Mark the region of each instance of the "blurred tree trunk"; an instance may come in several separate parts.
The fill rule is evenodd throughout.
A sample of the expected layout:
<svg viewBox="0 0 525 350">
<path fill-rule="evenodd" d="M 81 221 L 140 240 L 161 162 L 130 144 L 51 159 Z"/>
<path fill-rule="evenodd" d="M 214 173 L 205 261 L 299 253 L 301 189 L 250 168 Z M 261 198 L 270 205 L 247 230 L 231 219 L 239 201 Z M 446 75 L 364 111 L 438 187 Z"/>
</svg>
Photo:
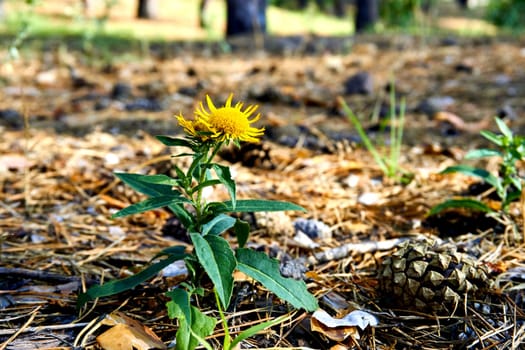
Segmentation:
<svg viewBox="0 0 525 350">
<path fill-rule="evenodd" d="M 346 0 L 334 0 L 334 13 L 336 17 L 340 18 L 344 18 L 346 15 Z"/>
<path fill-rule="evenodd" d="M 156 0 L 139 0 L 138 2 L 137 13 L 137 17 L 140 18 L 149 19 L 153 19 L 158 17 L 158 1 Z"/>
<path fill-rule="evenodd" d="M 376 22 L 378 18 L 378 0 L 356 0 L 355 30 L 356 33 L 360 33 L 373 26 Z"/>
<path fill-rule="evenodd" d="M 4 2 L 4 0 L 0 0 L 0 20 L 4 19 L 5 15 Z"/>
<path fill-rule="evenodd" d="M 267 0 L 227 0 L 227 22 L 226 35 L 227 37 L 245 34 L 254 34 L 258 33 L 262 34 L 266 34 L 266 14 Z"/>
<path fill-rule="evenodd" d="M 468 8 L 468 0 L 456 0 L 456 1 L 460 6 L 461 8 L 466 9 Z"/>
<path fill-rule="evenodd" d="M 298 8 L 301 10 L 307 9 L 306 8 L 308 4 L 308 0 L 298 0 Z"/>
</svg>

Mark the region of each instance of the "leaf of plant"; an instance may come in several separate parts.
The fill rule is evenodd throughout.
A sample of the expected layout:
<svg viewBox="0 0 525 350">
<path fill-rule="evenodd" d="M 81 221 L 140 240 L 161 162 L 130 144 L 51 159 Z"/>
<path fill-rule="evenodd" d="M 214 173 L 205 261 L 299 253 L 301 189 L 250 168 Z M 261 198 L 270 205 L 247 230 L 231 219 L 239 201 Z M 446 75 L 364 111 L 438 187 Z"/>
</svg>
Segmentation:
<svg viewBox="0 0 525 350">
<path fill-rule="evenodd" d="M 235 211 L 236 201 L 236 185 L 234 181 L 231 176 L 230 168 L 229 167 L 217 164 L 212 165 L 219 179 L 227 189 L 229 193 L 231 199 L 232 207 Z"/>
<path fill-rule="evenodd" d="M 466 209 L 477 211 L 485 212 L 489 213 L 494 211 L 484 203 L 480 201 L 475 199 L 466 198 L 464 199 L 454 199 L 448 200 L 433 207 L 431 209 L 427 215 L 430 216 L 435 215 L 445 210 L 461 208 Z"/>
<path fill-rule="evenodd" d="M 200 263 L 213 283 L 216 289 L 220 299 L 225 309 L 228 307 L 233 289 L 233 278 L 232 274 L 236 267 L 237 263 L 233 252 L 228 242 L 220 236 L 212 235 L 207 235 L 203 237 L 197 233 L 191 233 L 190 236 L 195 248 L 195 253 Z"/>
<path fill-rule="evenodd" d="M 313 311 L 318 308 L 318 304 L 316 298 L 308 292 L 305 282 L 283 277 L 280 272 L 278 260 L 269 258 L 265 253 L 255 251 L 247 248 L 241 248 L 237 250 L 238 270 L 253 278 L 263 284 L 269 290 L 275 294 L 280 298 L 289 302 L 296 308 L 302 308 L 308 311 Z"/>
<path fill-rule="evenodd" d="M 141 183 L 166 185 L 171 187 L 172 191 L 172 192 L 179 193 L 181 192 L 175 191 L 172 188 L 173 186 L 177 186 L 179 185 L 179 181 L 168 176 L 163 174 L 158 174 L 154 175 L 143 175 L 140 179 Z"/>
<path fill-rule="evenodd" d="M 481 136 L 482 136 L 491 142 L 501 147 L 503 144 L 502 136 L 489 131 L 483 130 L 480 132 Z"/>
<path fill-rule="evenodd" d="M 307 211 L 302 207 L 297 205 L 289 202 L 280 201 L 250 199 L 248 200 L 238 200 L 236 204 L 235 209 L 232 205 L 231 201 L 220 202 L 210 203 L 211 210 L 216 214 L 226 212 L 241 212 L 280 211 L 292 210 L 297 211 Z"/>
<path fill-rule="evenodd" d="M 145 281 L 155 276 L 161 270 L 175 261 L 183 259 L 187 256 L 184 246 L 178 246 L 178 249 L 175 250 L 164 259 L 149 266 L 136 274 L 119 280 L 113 280 L 102 285 L 97 285 L 90 288 L 85 293 L 81 293 L 78 298 L 77 304 L 79 309 L 80 308 L 89 301 L 97 298 L 114 295 L 133 288 Z"/>
<path fill-rule="evenodd" d="M 147 195 L 148 196 L 153 197 L 161 195 L 168 195 L 172 194 L 172 185 L 156 184 L 149 183 L 143 180 L 148 177 L 148 175 L 127 173 L 114 173 L 117 177 L 129 186 L 136 191 Z"/>
<path fill-rule="evenodd" d="M 192 342 L 189 346 L 195 346 L 188 349 L 194 349 L 200 342 L 208 349 L 214 349 L 206 342 L 205 337 L 206 337 L 212 334 L 216 324 L 216 319 L 212 317 L 206 315 L 200 310 L 196 307 L 192 305 L 191 307 L 192 321 L 191 327 L 192 333 L 192 340 L 195 339 L 196 343 Z M 182 348 L 185 350 L 186 348 Z"/>
<path fill-rule="evenodd" d="M 180 138 L 176 138 L 168 136 L 161 135 L 157 135 L 156 138 L 165 145 L 168 146 L 178 146 L 187 147 L 191 149 L 193 149 L 194 144 L 190 141 L 186 139 Z"/>
<path fill-rule="evenodd" d="M 255 335 L 268 328 L 273 326 L 284 322 L 288 320 L 292 317 L 292 314 L 284 315 L 271 320 L 269 320 L 253 326 L 245 330 L 238 334 L 232 342 L 230 346 L 231 349 L 236 349 L 237 344 Z"/>
<path fill-rule="evenodd" d="M 167 297 L 172 299 L 166 303 L 168 314 L 169 319 L 179 318 L 183 318 L 191 324 L 190 296 L 188 292 L 181 288 L 177 288 L 172 290 L 165 293 Z"/>
<path fill-rule="evenodd" d="M 503 188 L 499 178 L 493 175 L 489 172 L 487 170 L 466 165 L 456 165 L 448 167 L 439 173 L 443 174 L 447 174 L 459 172 L 465 175 L 476 177 L 480 178 L 495 188 L 499 191 Z"/>
<path fill-rule="evenodd" d="M 202 235 L 204 236 L 208 234 L 217 235 L 221 234 L 235 225 L 236 221 L 237 220 L 228 215 L 222 214 L 218 214 L 220 215 L 216 216 L 202 227 Z"/>
<path fill-rule="evenodd" d="M 244 247 L 249 237 L 250 230 L 250 226 L 248 222 L 238 219 L 237 219 L 234 226 L 234 231 L 236 235 L 240 249 Z"/>
<path fill-rule="evenodd" d="M 475 149 L 477 150 L 472 150 L 467 153 L 464 158 L 467 159 L 475 159 L 480 158 L 497 156 L 502 157 L 502 153 L 500 151 L 492 149 Z"/>
<path fill-rule="evenodd" d="M 187 198 L 173 195 L 169 195 L 167 196 L 163 196 L 153 197 L 137 203 L 131 205 L 119 211 L 112 215 L 112 218 L 117 218 L 125 216 L 144 212 L 150 210 L 159 208 L 167 206 L 174 204 L 185 203 L 191 203 Z"/>
<path fill-rule="evenodd" d="M 499 118 L 495 118 L 495 120 L 497 124 L 499 129 L 502 133 L 507 139 L 512 140 L 513 138 L 513 134 L 511 130 L 503 120 Z"/>
<path fill-rule="evenodd" d="M 215 179 L 211 179 L 213 180 L 207 180 L 194 187 L 192 190 L 192 193 L 194 193 L 203 188 L 210 186 L 214 186 L 222 183 L 220 182 L 222 181 Z"/>
<path fill-rule="evenodd" d="M 202 314 L 199 310 L 190 304 L 190 295 L 185 289 L 178 288 L 165 294 L 172 299 L 166 305 L 170 319 L 177 318 L 179 326 L 176 335 L 176 350 L 195 349 L 201 341 L 205 342 L 204 338 L 212 333 L 215 326 L 215 319 Z"/>
</svg>

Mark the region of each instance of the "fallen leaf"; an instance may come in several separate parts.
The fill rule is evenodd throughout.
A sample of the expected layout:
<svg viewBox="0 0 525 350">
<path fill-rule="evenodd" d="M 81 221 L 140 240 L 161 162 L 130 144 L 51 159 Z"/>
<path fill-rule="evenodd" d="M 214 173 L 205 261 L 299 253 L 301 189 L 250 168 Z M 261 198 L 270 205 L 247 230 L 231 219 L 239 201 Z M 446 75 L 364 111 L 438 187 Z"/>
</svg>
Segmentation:
<svg viewBox="0 0 525 350">
<path fill-rule="evenodd" d="M 167 349 L 166 345 L 158 337 L 152 330 L 138 321 L 131 318 L 120 312 L 114 312 L 109 315 L 101 322 L 105 325 L 114 326 L 97 337 L 96 339 L 100 346 L 105 350 L 139 350 L 162 349 Z"/>
<path fill-rule="evenodd" d="M 329 315 L 326 311 L 319 309 L 311 316 L 311 326 L 312 330 L 323 334 L 334 341 L 342 341 L 350 336 L 354 339 L 359 339 L 359 332 L 358 328 L 362 330 L 366 329 L 369 326 L 374 327 L 378 325 L 379 323 L 378 319 L 373 315 L 367 312 L 359 310 L 353 311 L 341 318 L 335 318 Z"/>
</svg>

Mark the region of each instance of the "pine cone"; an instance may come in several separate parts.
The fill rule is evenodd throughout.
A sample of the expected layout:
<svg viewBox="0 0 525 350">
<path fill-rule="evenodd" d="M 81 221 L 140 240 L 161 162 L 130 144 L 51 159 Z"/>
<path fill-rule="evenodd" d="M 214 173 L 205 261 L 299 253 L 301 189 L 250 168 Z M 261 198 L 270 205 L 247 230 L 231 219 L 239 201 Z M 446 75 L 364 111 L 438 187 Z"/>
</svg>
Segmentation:
<svg viewBox="0 0 525 350">
<path fill-rule="evenodd" d="M 379 276 L 381 290 L 385 300 L 390 306 L 424 312 L 431 312 L 441 315 L 449 315 L 461 309 L 457 307 L 464 301 L 466 295 L 468 299 L 477 296 L 483 291 L 490 289 L 493 283 L 487 267 L 478 263 L 472 256 L 457 252 L 454 245 L 438 245 L 432 241 L 405 241 L 398 250 L 384 260 Z"/>
</svg>

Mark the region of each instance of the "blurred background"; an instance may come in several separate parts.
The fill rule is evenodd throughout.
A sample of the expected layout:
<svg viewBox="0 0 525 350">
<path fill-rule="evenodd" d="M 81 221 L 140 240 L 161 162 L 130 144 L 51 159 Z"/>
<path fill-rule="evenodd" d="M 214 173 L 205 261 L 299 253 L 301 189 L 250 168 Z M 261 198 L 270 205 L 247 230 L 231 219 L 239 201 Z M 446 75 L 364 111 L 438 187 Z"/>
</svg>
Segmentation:
<svg viewBox="0 0 525 350">
<path fill-rule="evenodd" d="M 380 33 L 390 31 L 420 34 L 451 32 L 469 35 L 519 34 L 525 25 L 525 0 L 297 0 L 60 0 L 0 0 L 0 34 L 4 37 L 27 37 L 30 33 L 33 38 L 58 37 L 80 38 L 86 42 L 99 38 L 122 38 L 146 41 L 179 40 L 221 40 L 229 36 L 257 32 L 272 35 L 298 35 L 311 34 L 327 36 L 343 36 L 365 31 Z"/>
</svg>

